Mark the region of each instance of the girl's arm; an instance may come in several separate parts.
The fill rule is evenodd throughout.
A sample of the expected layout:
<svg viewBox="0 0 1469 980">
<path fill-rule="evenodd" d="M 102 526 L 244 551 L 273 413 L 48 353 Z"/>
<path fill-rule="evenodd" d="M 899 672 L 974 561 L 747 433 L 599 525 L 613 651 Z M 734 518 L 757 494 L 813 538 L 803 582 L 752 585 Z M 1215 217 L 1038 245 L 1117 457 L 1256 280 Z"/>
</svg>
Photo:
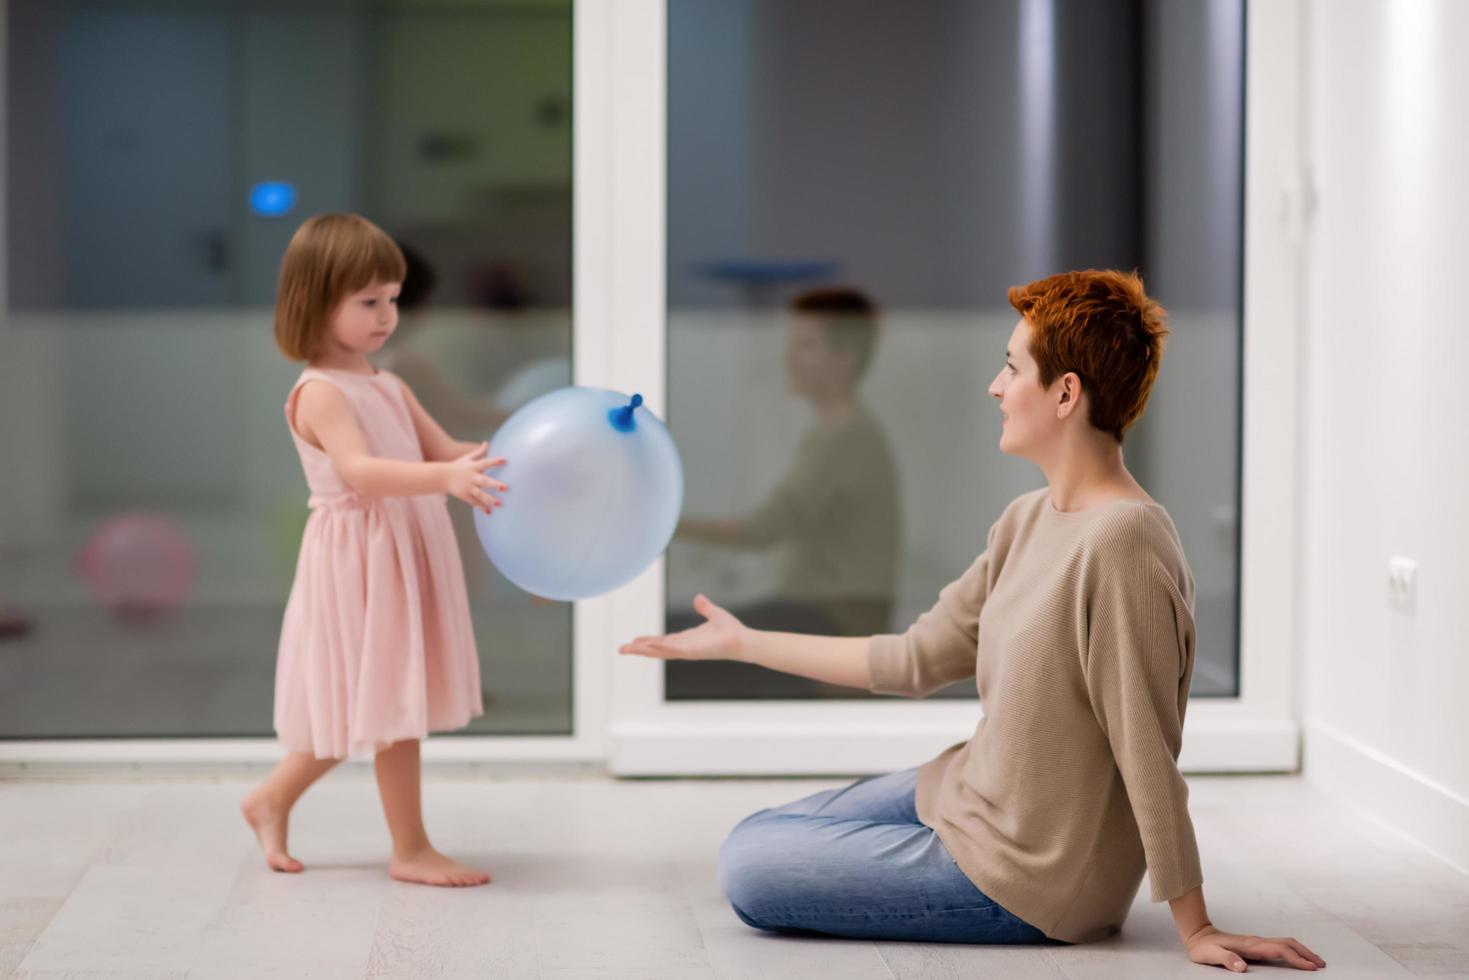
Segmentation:
<svg viewBox="0 0 1469 980">
<path fill-rule="evenodd" d="M 423 407 L 411 390 L 401 379 L 397 379 L 403 391 L 426 461 L 448 461 L 456 459 L 475 449 L 480 444 L 462 442 L 454 439 L 443 428 Z"/>
<path fill-rule="evenodd" d="M 502 460 L 485 458 L 485 445 L 470 446 L 469 451 L 450 461 L 416 462 L 385 459 L 371 455 L 345 397 L 333 384 L 312 381 L 303 385 L 297 397 L 294 422 L 297 430 L 305 440 L 326 452 L 338 474 L 355 492 L 375 496 L 405 496 L 448 493 L 488 511 L 501 502 L 486 491 L 491 488 L 503 490 L 505 485 L 484 474 L 484 469 L 503 464 Z"/>
</svg>

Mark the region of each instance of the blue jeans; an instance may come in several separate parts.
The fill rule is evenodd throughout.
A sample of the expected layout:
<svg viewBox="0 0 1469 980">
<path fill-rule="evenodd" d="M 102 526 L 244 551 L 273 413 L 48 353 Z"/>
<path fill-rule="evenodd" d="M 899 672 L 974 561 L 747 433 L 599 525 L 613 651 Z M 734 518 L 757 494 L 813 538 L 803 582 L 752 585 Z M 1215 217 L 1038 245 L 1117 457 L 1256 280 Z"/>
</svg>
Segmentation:
<svg viewBox="0 0 1469 980">
<path fill-rule="evenodd" d="M 738 824 L 720 849 L 719 883 L 737 915 L 750 926 L 777 932 L 808 932 L 863 939 L 984 944 L 1034 944 L 1047 942 L 1045 935 L 984 895 L 961 871 L 934 832 L 918 820 L 915 804 L 916 769 L 909 769 L 820 793 L 777 808 L 759 811 Z"/>
</svg>

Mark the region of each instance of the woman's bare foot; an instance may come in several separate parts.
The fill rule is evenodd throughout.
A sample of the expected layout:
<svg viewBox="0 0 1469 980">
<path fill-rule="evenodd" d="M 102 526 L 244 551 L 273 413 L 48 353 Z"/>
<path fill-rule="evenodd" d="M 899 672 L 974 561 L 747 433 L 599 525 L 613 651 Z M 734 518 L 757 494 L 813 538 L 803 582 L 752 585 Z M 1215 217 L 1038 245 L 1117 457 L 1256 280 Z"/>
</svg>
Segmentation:
<svg viewBox="0 0 1469 980">
<path fill-rule="evenodd" d="M 427 846 L 422 850 L 405 857 L 394 855 L 389 862 L 389 875 L 399 881 L 449 887 L 460 887 L 484 885 L 491 881 L 491 875 L 467 867 Z"/>
<path fill-rule="evenodd" d="M 269 867 L 277 871 L 292 873 L 301 872 L 305 867 L 287 853 L 286 846 L 287 840 L 288 810 L 276 804 L 258 788 L 246 796 L 241 802 L 241 813 L 257 837 Z"/>
</svg>

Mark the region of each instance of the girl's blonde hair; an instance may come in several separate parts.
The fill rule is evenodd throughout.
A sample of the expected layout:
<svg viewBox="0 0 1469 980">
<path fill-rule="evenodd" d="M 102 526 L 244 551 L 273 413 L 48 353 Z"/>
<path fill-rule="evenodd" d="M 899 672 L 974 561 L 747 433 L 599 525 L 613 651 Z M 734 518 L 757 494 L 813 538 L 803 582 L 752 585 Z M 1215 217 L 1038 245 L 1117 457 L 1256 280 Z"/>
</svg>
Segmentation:
<svg viewBox="0 0 1469 980">
<path fill-rule="evenodd" d="M 280 271 L 274 327 L 276 342 L 288 359 L 307 362 L 321 353 L 335 312 L 346 297 L 375 283 L 402 282 L 406 273 L 406 262 L 400 249 L 382 229 L 359 215 L 347 213 L 326 213 L 310 218 L 295 232 L 285 252 Z"/>
</svg>

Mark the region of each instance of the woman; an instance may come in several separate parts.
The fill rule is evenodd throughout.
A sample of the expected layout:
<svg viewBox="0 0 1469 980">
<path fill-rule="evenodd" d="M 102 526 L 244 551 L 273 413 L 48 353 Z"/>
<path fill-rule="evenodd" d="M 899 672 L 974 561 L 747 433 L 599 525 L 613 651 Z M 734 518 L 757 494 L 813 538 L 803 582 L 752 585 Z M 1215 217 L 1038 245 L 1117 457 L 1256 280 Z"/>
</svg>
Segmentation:
<svg viewBox="0 0 1469 980">
<path fill-rule="evenodd" d="M 1127 471 L 1121 449 L 1124 432 L 1141 414 L 1158 372 L 1166 329 L 1163 312 L 1134 273 L 1086 271 L 1057 275 L 1008 291 L 1020 318 L 1008 343 L 1005 365 L 989 387 L 1003 415 L 1000 450 L 1036 462 L 1048 486 L 1012 501 L 989 532 L 986 550 L 901 637 L 831 638 L 751 630 L 701 595 L 694 606 L 707 621 L 689 631 L 632 641 L 621 652 L 667 659 L 734 659 L 830 683 L 919 698 L 961 678 L 975 677 L 985 712 L 973 736 L 923 765 L 754 814 L 735 828 L 720 853 L 720 881 L 738 916 L 756 928 L 889 940 L 988 943 L 1088 942 L 1119 930 L 1146 869 L 1154 901 L 1168 901 L 1190 959 L 1243 972 L 1247 960 L 1279 960 L 1308 971 L 1326 964 L 1295 939 L 1236 935 L 1215 928 L 1206 916 L 1199 857 L 1177 760 L 1194 657 L 1193 581 L 1172 521 Z"/>
</svg>

